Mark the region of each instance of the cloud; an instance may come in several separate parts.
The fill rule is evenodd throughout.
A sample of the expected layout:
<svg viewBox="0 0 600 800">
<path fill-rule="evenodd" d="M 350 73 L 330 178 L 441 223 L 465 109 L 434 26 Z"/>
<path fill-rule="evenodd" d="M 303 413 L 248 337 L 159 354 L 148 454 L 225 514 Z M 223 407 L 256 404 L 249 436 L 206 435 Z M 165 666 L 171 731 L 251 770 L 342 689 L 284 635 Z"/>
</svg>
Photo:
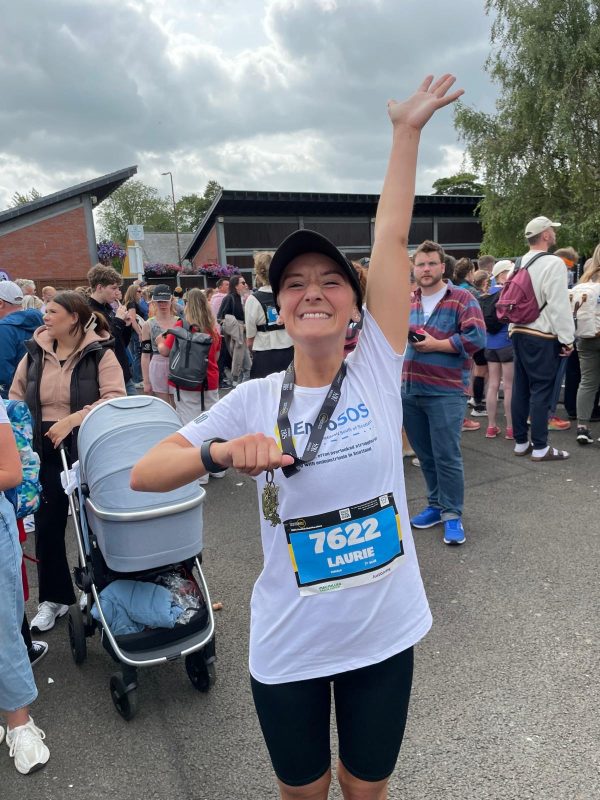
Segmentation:
<svg viewBox="0 0 600 800">
<path fill-rule="evenodd" d="M 4 167 L 0 188 L 0 206 L 6 206 L 14 191 L 25 191 L 33 185 L 45 192 L 137 162 L 141 179 L 166 191 L 160 171 L 173 170 L 177 194 L 200 192 L 211 177 L 230 188 L 329 191 L 379 191 L 391 137 L 384 104 L 388 98 L 408 95 L 427 72 L 454 71 L 467 91 L 467 101 L 480 106 L 491 103 L 495 94 L 482 68 L 488 51 L 489 19 L 473 1 L 418 0 L 221 0 L 219 5 L 202 0 L 52 0 L 20 0 L 5 17 L 0 36 L 0 159 Z M 423 135 L 417 191 L 429 191 L 432 182 L 461 160 L 447 156 L 458 147 L 450 108 L 436 116 Z"/>
</svg>

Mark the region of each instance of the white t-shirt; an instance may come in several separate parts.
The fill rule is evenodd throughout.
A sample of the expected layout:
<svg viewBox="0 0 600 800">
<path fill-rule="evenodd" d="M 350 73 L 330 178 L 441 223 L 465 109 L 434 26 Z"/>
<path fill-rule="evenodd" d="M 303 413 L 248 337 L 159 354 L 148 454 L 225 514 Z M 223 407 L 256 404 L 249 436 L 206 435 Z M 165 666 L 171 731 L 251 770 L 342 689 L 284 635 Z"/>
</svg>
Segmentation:
<svg viewBox="0 0 600 800">
<path fill-rule="evenodd" d="M 342 386 L 340 399 L 315 460 L 288 479 L 277 469 L 274 482 L 279 486 L 279 515 L 283 521 L 310 522 L 317 514 L 347 521 L 349 508 L 367 506 L 365 501 L 380 500 L 383 509 L 392 493 L 397 510 L 394 524 L 401 530 L 403 555 L 392 563 L 396 568 L 371 572 L 371 582 L 337 591 L 337 583 L 324 584 L 324 593 L 302 595 L 283 524 L 274 527 L 261 516 L 261 534 L 265 565 L 254 586 L 251 604 L 250 670 L 255 679 L 268 685 L 335 674 L 377 663 L 414 645 L 431 627 L 431 616 L 419 571 L 406 502 L 401 443 L 402 411 L 400 389 L 403 357 L 395 353 L 370 314 L 366 311 L 364 325 L 356 350 L 347 357 L 348 371 Z M 195 446 L 212 437 L 229 439 L 256 432 L 277 438 L 276 422 L 284 373 L 245 382 L 180 431 Z M 302 456 L 308 439 L 306 422 L 313 424 L 330 387 L 311 388 L 296 386 L 289 414 L 297 454 Z M 320 534 L 307 535 L 313 562 L 340 558 L 319 539 Z M 246 529 L 244 515 L 240 514 L 240 554 Z M 266 478 L 264 473 L 257 478 L 259 505 Z"/>
<path fill-rule="evenodd" d="M 254 339 L 253 346 L 253 351 L 264 351 L 276 349 L 284 349 L 292 347 L 293 343 L 289 335 L 286 330 L 266 331 L 257 331 L 257 325 L 264 325 L 266 322 L 265 312 L 259 300 L 251 294 L 247 299 L 244 307 L 246 330 L 246 337 Z M 261 287 L 261 291 L 271 291 L 271 287 L 268 285 Z"/>
<path fill-rule="evenodd" d="M 446 293 L 448 286 L 444 284 L 443 288 L 434 294 L 430 295 L 421 294 L 421 303 L 423 310 L 425 323 L 427 323 L 436 306 Z"/>
</svg>

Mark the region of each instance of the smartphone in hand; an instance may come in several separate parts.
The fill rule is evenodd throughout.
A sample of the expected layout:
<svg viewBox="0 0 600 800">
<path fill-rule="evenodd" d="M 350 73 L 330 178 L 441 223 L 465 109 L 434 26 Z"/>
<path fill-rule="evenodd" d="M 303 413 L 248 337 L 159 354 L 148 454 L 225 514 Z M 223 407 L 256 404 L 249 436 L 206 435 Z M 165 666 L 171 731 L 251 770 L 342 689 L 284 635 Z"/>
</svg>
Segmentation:
<svg viewBox="0 0 600 800">
<path fill-rule="evenodd" d="M 415 343 L 424 341 L 426 337 L 425 333 L 419 330 L 414 331 L 410 330 L 408 334 L 408 341 Z"/>
</svg>

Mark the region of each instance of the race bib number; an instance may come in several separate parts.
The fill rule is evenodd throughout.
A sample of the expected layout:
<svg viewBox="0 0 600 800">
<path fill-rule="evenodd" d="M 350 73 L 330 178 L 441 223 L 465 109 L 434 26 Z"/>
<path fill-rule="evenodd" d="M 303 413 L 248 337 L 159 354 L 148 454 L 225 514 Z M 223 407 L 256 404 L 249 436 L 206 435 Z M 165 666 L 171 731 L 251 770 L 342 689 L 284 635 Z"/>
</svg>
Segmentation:
<svg viewBox="0 0 600 800">
<path fill-rule="evenodd" d="M 362 503 L 316 516 L 288 520 L 284 522 L 290 556 L 300 594 L 305 595 L 321 594 L 372 583 L 388 576 L 401 562 L 404 555 L 401 526 L 393 494 L 388 493 Z"/>
</svg>

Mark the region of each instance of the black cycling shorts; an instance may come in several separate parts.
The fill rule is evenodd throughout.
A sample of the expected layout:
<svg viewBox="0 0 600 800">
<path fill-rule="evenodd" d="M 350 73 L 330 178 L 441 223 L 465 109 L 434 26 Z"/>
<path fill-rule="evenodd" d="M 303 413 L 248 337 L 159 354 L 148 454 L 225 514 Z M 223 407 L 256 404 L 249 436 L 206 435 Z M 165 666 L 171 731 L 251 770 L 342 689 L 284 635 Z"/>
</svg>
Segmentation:
<svg viewBox="0 0 600 800">
<path fill-rule="evenodd" d="M 485 354 L 485 350 L 481 349 L 472 354 L 473 359 L 474 363 L 478 366 L 487 366 L 487 360 Z"/>
<path fill-rule="evenodd" d="M 395 767 L 404 733 L 411 689 L 413 669 L 413 647 L 376 664 L 331 676 L 271 685 L 260 683 L 251 677 L 252 692 L 259 720 L 275 772 L 281 782 L 290 786 L 303 786 L 318 780 L 331 766 L 330 736 L 331 686 L 333 684 L 340 759 L 346 769 L 357 779 L 374 782 L 388 778 Z"/>
</svg>

